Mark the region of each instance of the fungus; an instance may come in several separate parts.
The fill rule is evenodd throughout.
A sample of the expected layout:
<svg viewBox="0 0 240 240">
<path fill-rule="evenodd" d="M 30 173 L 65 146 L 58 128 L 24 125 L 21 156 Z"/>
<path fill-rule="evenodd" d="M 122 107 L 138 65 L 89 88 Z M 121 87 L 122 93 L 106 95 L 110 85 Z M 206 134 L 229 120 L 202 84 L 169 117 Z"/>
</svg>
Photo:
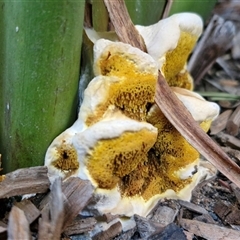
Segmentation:
<svg viewBox="0 0 240 240">
<path fill-rule="evenodd" d="M 76 123 L 57 137 L 49 147 L 46 154 L 45 163 L 48 167 L 50 174 L 57 174 L 64 178 L 72 176 L 90 180 L 95 188 L 94 196 L 96 201 L 93 205 L 89 205 L 89 209 L 96 210 L 101 214 L 108 213 L 130 216 L 137 214 L 144 216 L 151 210 L 160 198 L 179 198 L 185 200 L 190 200 L 192 190 L 200 180 L 202 168 L 199 168 L 199 154 L 181 135 L 167 119 L 155 103 L 154 98 L 159 68 L 162 71 L 173 91 L 203 129 L 207 131 L 212 121 L 218 116 L 219 108 L 215 103 L 208 102 L 199 95 L 186 89 L 179 88 L 179 86 L 192 89 L 191 77 L 186 70 L 186 60 L 200 33 L 202 27 L 200 18 L 192 14 L 177 14 L 150 27 L 137 27 L 146 42 L 149 54 L 143 52 L 127 44 L 100 39 L 95 42 L 94 49 L 94 71 L 96 76 L 89 84 L 84 93 L 84 97 Z"/>
<path fill-rule="evenodd" d="M 54 177 L 54 175 L 58 175 L 63 179 L 64 179 L 71 176 L 76 176 L 78 172 L 80 169 L 80 164 L 77 155 L 77 151 L 72 142 L 73 138 L 73 136 L 77 133 L 81 132 L 85 128 L 83 122 L 82 122 L 78 119 L 71 127 L 67 129 L 54 139 L 53 141 L 48 148 L 45 157 L 45 165 L 48 166 L 48 172 L 50 177 Z"/>
<path fill-rule="evenodd" d="M 161 20 L 157 23 L 153 25 L 149 26 L 135 26 L 144 40 L 147 48 L 148 53 L 158 62 L 160 70 L 170 86 L 175 86 L 185 88 L 192 90 L 193 88 L 193 84 L 192 79 L 186 68 L 186 63 L 188 58 L 194 47 L 197 40 L 202 32 L 203 25 L 202 20 L 198 15 L 191 13 L 179 13 L 171 16 L 165 19 Z"/>
<path fill-rule="evenodd" d="M 157 65 L 151 56 L 127 44 L 119 42 L 111 42 L 107 40 L 101 39 L 94 44 L 94 53 L 95 57 L 94 70 L 97 77 L 92 80 L 89 85 L 84 94 L 84 98 L 79 115 L 88 126 L 99 121 L 110 106 L 114 106 L 123 112 L 127 116 L 133 119 L 144 121 L 146 120 L 146 113 L 148 105 L 154 103 L 155 88 L 158 74 Z M 93 99 L 92 96 L 96 96 Z"/>
<path fill-rule="evenodd" d="M 157 133 L 157 129 L 150 124 L 133 120 L 123 115 L 117 119 L 115 118 L 110 118 L 103 121 L 100 121 L 88 128 L 84 131 L 75 135 L 73 139 L 73 144 L 77 150 L 78 154 L 78 158 L 81 166 L 78 176 L 83 179 L 91 179 L 93 184 L 96 188 L 100 188 L 110 190 L 120 185 L 120 180 L 131 172 L 142 162 L 147 161 L 147 154 L 156 141 Z M 126 194 L 123 191 L 122 195 Z"/>
</svg>

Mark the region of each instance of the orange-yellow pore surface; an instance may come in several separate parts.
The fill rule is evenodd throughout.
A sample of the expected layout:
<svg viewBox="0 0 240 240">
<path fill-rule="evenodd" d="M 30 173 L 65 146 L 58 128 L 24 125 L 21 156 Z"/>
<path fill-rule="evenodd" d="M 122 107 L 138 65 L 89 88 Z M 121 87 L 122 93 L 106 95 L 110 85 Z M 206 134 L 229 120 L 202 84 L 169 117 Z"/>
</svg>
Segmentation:
<svg viewBox="0 0 240 240">
<path fill-rule="evenodd" d="M 181 71 L 183 70 L 189 56 L 193 49 L 198 38 L 190 33 L 182 31 L 176 48 L 171 51 L 167 52 L 165 56 L 166 60 L 161 69 L 162 72 L 166 80 L 170 86 L 177 87 L 185 88 L 191 90 L 193 89 L 193 84 L 191 78 L 189 74 L 186 70 L 182 72 Z"/>
<path fill-rule="evenodd" d="M 153 132 L 146 129 L 141 130 L 136 132 L 125 132 L 120 136 L 116 138 L 110 139 L 103 139 L 99 141 L 93 148 L 91 153 L 86 157 L 87 163 L 87 168 L 91 176 L 97 184 L 99 188 L 112 189 L 118 185 L 123 177 L 131 173 L 137 167 L 139 163 L 147 161 L 147 154 L 150 149 L 154 144 L 156 140 L 157 134 L 156 132 Z"/>
<path fill-rule="evenodd" d="M 106 99 L 104 103 L 97 107 L 95 115 L 93 116 L 90 115 L 86 121 L 87 125 L 91 125 L 99 120 L 110 105 L 114 105 L 119 109 L 127 116 L 133 119 L 141 121 L 146 121 L 146 113 L 148 105 L 153 103 L 154 99 L 156 83 L 156 76 L 148 72 L 141 71 L 137 68 L 135 63 L 132 61 L 127 59 L 126 56 L 120 55 L 110 55 L 105 59 L 100 59 L 98 64 L 99 64 L 101 71 L 102 76 L 110 76 L 119 77 L 119 81 L 110 84 L 107 94 L 106 92 Z"/>
<path fill-rule="evenodd" d="M 91 176 L 100 188 L 112 189 L 117 186 L 120 190 L 123 196 L 142 196 L 146 201 L 155 195 L 164 193 L 166 190 L 171 189 L 177 193 L 192 181 L 192 177 L 185 179 L 180 178 L 178 171 L 184 169 L 190 164 L 197 163 L 200 154 L 189 144 L 165 117 L 157 105 L 153 105 L 148 114 L 146 120 L 158 129 L 158 133 L 157 137 L 146 130 L 142 130 L 138 132 L 127 132 L 123 134 L 118 138 L 99 141 L 87 158 L 87 168 Z M 210 121 L 199 124 L 206 132 L 210 124 Z"/>
<path fill-rule="evenodd" d="M 76 149 L 71 145 L 64 143 L 63 143 L 56 148 L 56 158 L 54 162 L 52 164 L 53 166 L 61 171 L 69 173 L 67 175 L 69 176 L 73 174 L 75 171 L 79 169 L 80 165 L 78 160 L 77 153 Z"/>
</svg>

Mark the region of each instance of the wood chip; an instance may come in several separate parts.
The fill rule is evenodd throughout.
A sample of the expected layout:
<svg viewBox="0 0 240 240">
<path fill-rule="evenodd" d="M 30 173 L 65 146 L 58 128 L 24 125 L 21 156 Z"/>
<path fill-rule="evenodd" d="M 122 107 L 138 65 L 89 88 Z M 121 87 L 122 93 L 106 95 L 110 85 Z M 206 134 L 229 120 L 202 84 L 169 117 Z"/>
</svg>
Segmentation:
<svg viewBox="0 0 240 240">
<path fill-rule="evenodd" d="M 220 132 L 225 129 L 229 118 L 233 111 L 231 110 L 227 110 L 225 111 L 218 116 L 217 119 L 212 122 L 210 129 L 210 134 L 213 135 L 214 135 Z"/>
<path fill-rule="evenodd" d="M 224 54 L 227 50 L 231 48 L 232 44 L 232 40 L 234 36 L 235 32 L 235 28 L 234 24 L 230 21 L 226 21 L 218 15 L 214 15 L 208 25 L 204 33 L 196 47 L 192 55 L 188 64 L 188 68 L 193 77 L 197 86 L 203 77 L 212 66 L 216 59 Z"/>
<path fill-rule="evenodd" d="M 153 221 L 157 223 L 160 223 L 162 227 L 164 227 L 173 222 L 175 219 L 179 211 L 180 207 L 180 206 L 176 201 L 172 200 L 167 200 L 163 202 L 160 202 L 159 204 L 152 214 L 151 219 Z"/>
<path fill-rule="evenodd" d="M 237 136 L 239 132 L 240 122 L 240 106 L 238 106 L 230 117 L 227 123 L 226 129 L 227 133 L 233 136 Z"/>
<path fill-rule="evenodd" d="M 183 231 L 187 239 L 188 240 L 193 240 L 194 238 L 194 234 L 184 230 L 185 231 Z"/>
<path fill-rule="evenodd" d="M 225 150 L 223 151 L 227 153 L 239 163 L 240 163 L 240 151 L 232 148 L 230 147 L 222 147 L 223 150 Z"/>
<path fill-rule="evenodd" d="M 193 220 L 202 221 L 200 222 L 215 224 L 215 222 L 211 215 L 209 214 L 204 214 L 193 218 Z"/>
<path fill-rule="evenodd" d="M 171 223 L 164 228 L 162 232 L 155 234 L 148 238 L 148 240 L 164 240 L 168 239 L 177 240 L 187 240 L 186 236 L 181 228 L 174 223 Z"/>
<path fill-rule="evenodd" d="M 240 225 L 240 211 L 236 206 L 228 205 L 224 204 L 222 201 L 218 201 L 215 205 L 214 208 L 214 212 L 220 217 L 223 222 L 230 224 L 236 225 Z"/>
<path fill-rule="evenodd" d="M 137 227 L 138 233 L 139 233 L 141 238 L 146 239 L 152 235 L 161 232 L 164 228 L 165 227 L 161 224 L 140 216 L 138 215 L 134 215 L 134 217 Z"/>
<path fill-rule="evenodd" d="M 240 188 L 239 188 L 233 183 L 230 184 L 232 190 L 233 190 L 234 193 L 237 199 L 239 204 L 240 204 Z"/>
<path fill-rule="evenodd" d="M 94 217 L 82 218 L 81 216 L 77 216 L 73 221 L 73 222 L 69 224 L 66 228 L 64 232 L 65 234 L 71 236 L 69 235 L 74 235 L 91 231 L 95 226 L 97 222 L 95 218 Z"/>
<path fill-rule="evenodd" d="M 23 200 L 19 202 L 15 202 L 14 205 L 15 206 L 22 210 L 24 213 L 27 219 L 29 224 L 30 224 L 34 221 L 40 216 L 40 212 L 36 207 L 30 200 L 26 199 Z"/>
<path fill-rule="evenodd" d="M 234 146 L 236 148 L 240 149 L 240 140 L 237 138 L 231 135 L 221 132 L 220 133 L 216 135 L 221 141 L 221 142 L 230 146 Z"/>
<path fill-rule="evenodd" d="M 64 213 L 64 217 L 62 229 L 63 232 L 66 228 L 75 218 L 82 210 L 85 207 L 92 196 L 93 192 L 93 187 L 89 181 L 82 180 L 76 177 L 71 177 L 62 183 L 62 193 L 63 199 Z M 51 201 L 52 201 L 50 193 L 42 201 L 44 204 L 41 203 L 40 205 L 42 209 L 42 214 L 48 213 L 51 206 Z M 48 228 L 48 224 L 44 224 L 47 226 Z"/>
<path fill-rule="evenodd" d="M 31 240 L 30 235 L 29 224 L 23 211 L 17 207 L 15 206 L 13 206 L 10 213 L 8 227 L 8 239 L 14 240 L 17 239 Z"/>
<path fill-rule="evenodd" d="M 47 191 L 50 185 L 50 182 L 47 175 L 47 167 L 42 166 L 40 167 L 35 167 L 20 169 L 5 175 L 5 179 L 1 182 L 0 183 L 0 198 L 7 198 L 13 196 L 28 194 L 39 193 L 43 193 Z"/>
<path fill-rule="evenodd" d="M 233 230 L 228 228 L 219 226 L 214 224 L 204 223 L 199 221 L 186 219 L 181 219 L 180 225 L 185 229 L 193 233 L 197 236 L 210 240 L 217 240 L 221 239 L 222 240 L 235 240 L 240 239 L 240 231 Z"/>
<path fill-rule="evenodd" d="M 7 239 L 7 224 L 3 223 L 4 222 L 0 221 L 0 239 Z"/>
<path fill-rule="evenodd" d="M 64 218 L 63 231 L 73 220 L 83 209 L 87 204 L 92 196 L 93 192 L 93 187 L 89 181 L 82 180 L 76 177 L 72 177 L 63 182 L 62 189 L 64 196 L 65 194 L 64 202 L 64 206 L 65 214 Z"/>
<path fill-rule="evenodd" d="M 105 221 L 107 223 L 109 223 L 115 219 L 120 217 L 118 216 L 120 215 L 113 215 L 110 213 L 105 213 L 107 214 L 102 214 L 104 215 L 100 217 L 102 218 L 98 220 Z"/>
<path fill-rule="evenodd" d="M 52 186 L 51 193 L 51 200 L 49 204 L 43 209 L 42 214 L 42 218 L 39 222 L 39 229 L 38 233 L 39 237 L 37 237 L 41 240 L 48 239 L 56 240 L 60 239 L 64 218 L 63 196 L 61 188 L 61 179 L 59 178 L 54 181 L 54 182 Z"/>
<path fill-rule="evenodd" d="M 128 240 L 132 239 L 132 237 L 137 230 L 137 228 L 135 227 L 125 232 L 114 238 L 114 240 Z"/>
<path fill-rule="evenodd" d="M 208 212 L 203 208 L 197 205 L 190 202 L 185 201 L 181 200 L 177 201 L 181 204 L 180 205 L 190 210 L 191 211 L 201 214 L 208 214 Z"/>
<path fill-rule="evenodd" d="M 99 233 L 92 237 L 92 240 L 107 240 L 111 239 L 115 237 L 119 234 L 120 234 L 122 230 L 122 226 L 120 222 L 116 222 L 115 224 L 111 225 L 108 229 L 104 231 Z"/>
</svg>

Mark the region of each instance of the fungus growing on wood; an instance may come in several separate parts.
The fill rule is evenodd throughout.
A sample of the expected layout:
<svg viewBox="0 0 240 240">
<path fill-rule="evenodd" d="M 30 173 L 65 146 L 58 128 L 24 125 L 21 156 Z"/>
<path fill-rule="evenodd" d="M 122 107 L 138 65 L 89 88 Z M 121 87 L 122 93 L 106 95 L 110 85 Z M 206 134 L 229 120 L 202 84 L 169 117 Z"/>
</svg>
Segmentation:
<svg viewBox="0 0 240 240">
<path fill-rule="evenodd" d="M 56 138 L 50 146 L 46 154 L 45 164 L 49 167 L 50 173 L 59 175 L 65 178 L 71 175 L 90 180 L 95 188 L 95 197 L 97 201 L 92 207 L 101 214 L 108 213 L 130 216 L 137 214 L 144 216 L 151 210 L 160 198 L 178 198 L 186 200 L 190 200 L 192 190 L 199 181 L 201 174 L 199 167 L 199 154 L 181 135 L 167 119 L 154 102 L 154 98 L 159 68 L 164 74 L 175 93 L 202 128 L 207 131 L 212 121 L 218 115 L 219 107 L 214 103 L 210 103 L 194 92 L 176 87 L 179 86 L 192 89 L 192 83 L 179 76 L 183 73 L 189 75 L 184 68 L 188 56 L 200 34 L 201 26 L 199 18 L 191 14 L 178 14 L 155 25 L 151 28 L 140 28 L 146 43 L 149 54 L 143 52 L 127 44 L 100 39 L 96 41 L 94 48 L 95 57 L 94 62 L 94 71 L 96 76 L 89 84 L 85 92 L 78 119 L 75 124 Z M 156 42 L 159 38 L 161 45 L 155 53 Z M 160 37 L 159 26 L 164 36 Z M 174 40 L 168 42 L 169 37 Z M 194 22 L 197 27 L 193 28 Z M 149 34 L 150 38 L 146 38 Z"/>
</svg>

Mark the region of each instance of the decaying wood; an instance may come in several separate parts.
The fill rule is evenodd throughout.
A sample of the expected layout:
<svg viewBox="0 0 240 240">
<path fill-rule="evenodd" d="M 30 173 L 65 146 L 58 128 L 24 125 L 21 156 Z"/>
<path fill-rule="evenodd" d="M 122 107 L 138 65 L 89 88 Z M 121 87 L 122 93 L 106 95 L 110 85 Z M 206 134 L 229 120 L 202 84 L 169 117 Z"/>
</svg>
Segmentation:
<svg viewBox="0 0 240 240">
<path fill-rule="evenodd" d="M 0 221 L 0 239 L 7 239 L 7 224 L 3 223 L 4 222 Z"/>
<path fill-rule="evenodd" d="M 39 167 L 35 167 L 20 169 L 5 175 L 5 179 L 1 182 L 0 183 L 0 198 L 5 198 L 13 196 L 28 194 L 39 193 L 43 193 L 47 191 L 50 185 L 50 182 L 47 175 L 47 167 L 41 166 Z"/>
<path fill-rule="evenodd" d="M 221 172 L 238 186 L 240 187 L 240 169 L 222 150 L 199 126 L 194 120 L 191 115 L 170 88 L 159 70 L 158 78 L 158 82 L 156 90 L 155 100 L 157 104 L 168 119 L 187 141 L 203 155 L 207 159 Z M 120 39 L 127 43 L 128 43 L 145 51 L 144 47 L 135 35 L 131 35 L 131 37 L 126 33 L 127 26 L 131 25 L 132 23 L 123 0 L 114 1 L 104 0 L 109 13 L 110 18 Z M 234 32 L 232 24 L 227 22 L 222 29 L 215 32 L 215 37 L 219 37 L 218 34 L 228 34 L 229 38 Z M 136 30 L 133 24 L 127 31 L 135 33 Z M 119 10 L 124 18 L 119 19 L 115 16 L 119 15 Z M 229 40 L 224 46 L 229 46 Z"/>
<path fill-rule="evenodd" d="M 231 205 L 227 205 L 221 201 L 219 201 L 215 204 L 214 211 L 218 216 L 219 216 L 222 221 L 231 225 L 231 224 L 236 225 L 240 225 L 240 210 L 235 206 Z"/>
<path fill-rule="evenodd" d="M 209 213 L 205 210 L 207 209 L 202 208 L 202 207 L 197 205 L 190 202 L 185 201 L 181 200 L 177 201 L 181 204 L 180 205 L 194 212 L 201 214 L 207 214 Z"/>
<path fill-rule="evenodd" d="M 160 232 L 164 229 L 164 225 L 161 224 L 140 216 L 138 215 L 134 215 L 134 219 L 136 223 L 137 229 L 142 239 L 146 239 L 151 236 L 151 235 L 156 234 Z"/>
<path fill-rule="evenodd" d="M 114 240 L 127 240 L 131 239 L 131 238 L 137 230 L 137 228 L 135 227 L 125 232 L 114 238 Z"/>
<path fill-rule="evenodd" d="M 220 132 L 225 129 L 229 118 L 233 111 L 231 110 L 227 110 L 225 111 L 218 116 L 216 120 L 213 121 L 211 125 L 210 130 L 211 135 L 214 135 Z"/>
<path fill-rule="evenodd" d="M 221 132 L 216 135 L 219 139 L 220 141 L 226 145 L 233 146 L 236 148 L 240 149 L 240 140 L 237 138 L 231 135 L 227 134 L 223 132 Z M 240 187 L 238 184 L 237 185 Z"/>
<path fill-rule="evenodd" d="M 200 222 L 200 221 L 186 219 L 182 219 L 180 223 L 181 226 L 185 229 L 195 234 L 196 235 L 206 239 L 213 240 L 220 240 L 218 239 L 227 240 L 235 240 L 240 239 L 240 231 L 238 231 L 212 224 Z"/>
<path fill-rule="evenodd" d="M 94 236 L 93 236 L 92 240 L 107 240 L 111 239 L 115 237 L 119 234 L 120 234 L 122 230 L 122 226 L 120 222 L 117 222 L 112 225 L 106 230 L 97 234 Z"/>
<path fill-rule="evenodd" d="M 19 239 L 30 240 L 30 233 L 28 221 L 23 211 L 17 207 L 15 206 L 13 206 L 11 211 L 10 213 L 8 227 L 8 239 L 15 240 Z"/>
<path fill-rule="evenodd" d="M 36 207 L 30 200 L 26 199 L 23 200 L 19 202 L 15 202 L 14 205 L 15 206 L 22 210 L 24 213 L 29 224 L 30 224 L 34 221 L 40 216 L 40 212 Z"/>
<path fill-rule="evenodd" d="M 230 117 L 227 123 L 226 130 L 228 134 L 235 136 L 237 136 L 239 131 L 240 123 L 240 106 L 238 106 Z"/>
<path fill-rule="evenodd" d="M 232 159 L 233 158 L 237 163 L 240 163 L 240 150 L 234 149 L 230 147 L 222 147 L 223 151 L 230 155 Z"/>
<path fill-rule="evenodd" d="M 63 182 L 62 186 L 62 190 L 65 197 L 64 200 L 64 206 L 65 214 L 63 226 L 63 231 L 83 209 L 87 204 L 92 196 L 93 192 L 93 187 L 89 181 L 82 180 L 74 177 L 75 178 L 70 178 Z"/>
<path fill-rule="evenodd" d="M 240 203 L 240 188 L 239 188 L 233 183 L 230 184 L 232 191 L 233 191 L 235 196 L 237 198 L 239 205 Z"/>
<path fill-rule="evenodd" d="M 234 24 L 230 21 L 226 21 L 218 15 L 214 15 L 212 18 L 199 42 L 194 51 L 190 59 L 188 64 L 188 68 L 194 80 L 196 85 L 199 84 L 202 78 L 212 66 L 216 59 L 224 54 L 227 50 L 231 48 L 233 39 L 235 32 L 235 28 Z M 199 65 L 200 61 L 202 63 Z"/>
<path fill-rule="evenodd" d="M 202 221 L 200 222 L 215 224 L 216 223 L 213 219 L 210 214 L 207 213 L 207 214 L 200 215 L 193 218 L 193 220 Z"/>
<path fill-rule="evenodd" d="M 74 235 L 82 233 L 92 231 L 95 226 L 97 222 L 95 218 L 94 217 L 82 218 L 81 216 L 77 216 L 73 221 L 73 222 L 68 225 L 65 230 L 64 233 L 65 234 L 71 236 L 69 235 Z"/>
<path fill-rule="evenodd" d="M 117 218 L 119 218 L 119 215 L 113 215 L 110 213 L 105 213 L 107 214 L 103 214 L 102 218 L 101 216 L 101 221 L 105 221 L 106 223 L 110 223 L 112 221 Z"/>
<path fill-rule="evenodd" d="M 121 41 L 125 43 L 127 43 L 135 47 L 140 49 L 145 52 L 146 52 L 146 47 L 143 39 L 141 35 L 139 34 L 131 20 L 126 7 L 124 0 L 113 0 L 115 1 L 109 0 L 104 0 L 106 6 L 109 13 L 109 16 L 114 26 L 116 33 Z"/>
<path fill-rule="evenodd" d="M 61 181 L 58 177 L 58 179 L 56 179 L 52 185 L 51 194 L 50 192 L 51 200 L 47 206 L 43 209 L 42 213 L 42 217 L 39 221 L 39 228 L 38 232 L 40 240 L 49 239 L 56 240 L 60 239 L 64 217 L 63 197 L 61 187 Z"/>
<path fill-rule="evenodd" d="M 174 223 L 171 223 L 165 227 L 162 232 L 158 233 L 155 234 L 148 238 L 148 240 L 163 240 L 167 239 L 178 240 L 187 240 L 186 236 L 181 228 Z"/>
<path fill-rule="evenodd" d="M 167 200 L 163 202 L 161 202 L 159 203 L 152 212 L 150 216 L 151 220 L 157 223 L 160 223 L 162 227 L 164 227 L 173 222 L 175 219 L 180 209 L 180 205 L 174 200 Z"/>
<path fill-rule="evenodd" d="M 65 229 L 82 210 L 85 207 L 92 196 L 93 192 L 93 188 L 90 182 L 89 181 L 85 181 L 75 177 L 71 177 L 62 183 L 62 196 L 64 211 L 64 218 L 63 222 L 62 231 L 66 230 Z M 48 212 L 51 207 L 51 193 L 50 193 L 41 201 L 44 202 L 40 204 L 40 209 L 42 209 L 42 213 L 47 212 Z"/>
</svg>

